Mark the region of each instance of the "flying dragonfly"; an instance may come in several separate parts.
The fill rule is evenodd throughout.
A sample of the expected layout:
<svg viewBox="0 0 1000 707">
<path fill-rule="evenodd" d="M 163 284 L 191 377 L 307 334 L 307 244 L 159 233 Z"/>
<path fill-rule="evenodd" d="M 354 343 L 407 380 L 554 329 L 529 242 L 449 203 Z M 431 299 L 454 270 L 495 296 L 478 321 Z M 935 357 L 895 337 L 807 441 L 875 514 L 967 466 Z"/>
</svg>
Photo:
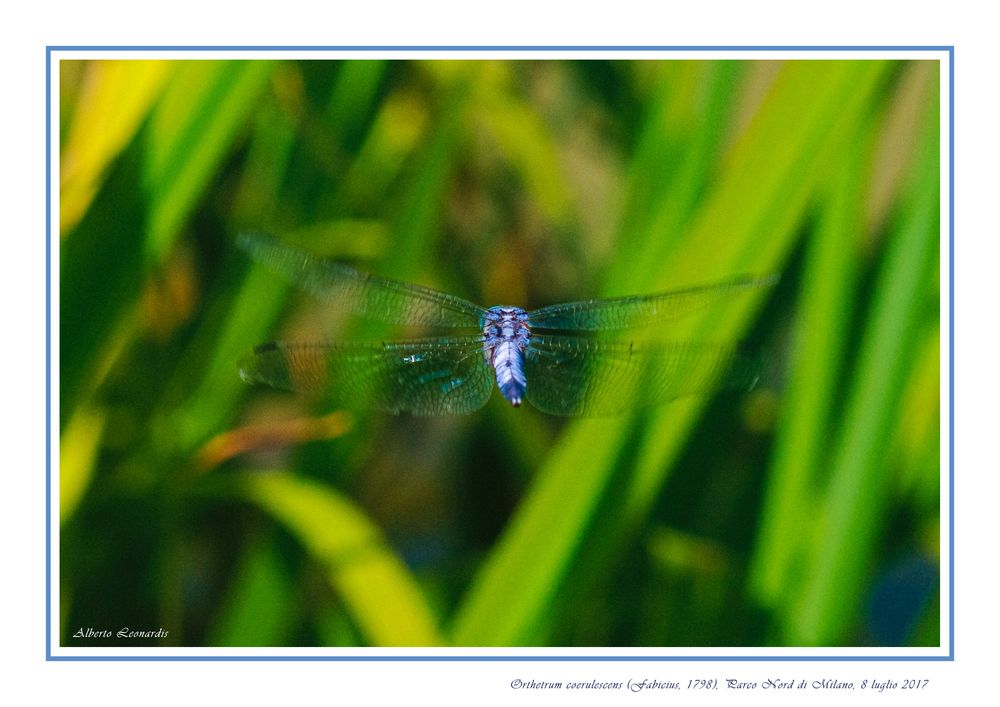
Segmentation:
<svg viewBox="0 0 1000 707">
<path fill-rule="evenodd" d="M 744 276 L 720 283 L 683 288 L 651 295 L 585 300 L 553 305 L 530 311 L 512 306 L 481 307 L 467 300 L 421 286 L 374 276 L 333 260 L 320 258 L 261 234 L 242 234 L 237 242 L 252 258 L 316 296 L 358 316 L 391 324 L 475 330 L 463 335 L 383 342 L 268 343 L 256 347 L 239 365 L 242 380 L 299 392 L 327 395 L 340 401 L 390 412 L 426 416 L 470 413 L 486 405 L 495 383 L 505 399 L 516 408 L 526 400 L 545 413 L 564 416 L 609 416 L 693 394 L 728 388 L 750 388 L 757 379 L 758 364 L 729 344 L 614 340 L 602 337 L 605 332 L 657 326 L 727 298 L 775 284 L 777 276 Z"/>
</svg>

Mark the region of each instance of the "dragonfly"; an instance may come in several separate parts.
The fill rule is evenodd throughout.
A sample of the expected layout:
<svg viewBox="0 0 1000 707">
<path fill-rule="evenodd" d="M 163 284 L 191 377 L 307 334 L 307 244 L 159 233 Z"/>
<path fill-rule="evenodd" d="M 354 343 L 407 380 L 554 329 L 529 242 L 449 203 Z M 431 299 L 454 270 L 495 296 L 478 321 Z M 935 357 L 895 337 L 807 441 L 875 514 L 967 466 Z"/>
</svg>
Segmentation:
<svg viewBox="0 0 1000 707">
<path fill-rule="evenodd" d="M 526 401 L 545 413 L 562 416 L 604 417 L 663 403 L 687 395 L 712 392 L 722 388 L 750 388 L 757 380 L 760 362 L 729 343 L 670 342 L 608 338 L 606 333 L 661 325 L 726 299 L 773 285 L 777 276 L 740 276 L 727 281 L 647 295 L 575 301 L 528 311 L 514 306 L 482 307 L 459 297 L 422 286 L 368 274 L 335 260 L 318 257 L 264 234 L 241 234 L 237 243 L 250 257 L 318 298 L 364 318 L 385 323 L 468 331 L 456 335 L 381 342 L 350 341 L 274 342 L 259 345 L 239 363 L 243 381 L 308 394 L 329 396 L 341 402 L 399 414 L 430 416 L 471 413 L 486 405 L 494 386 L 514 408 Z"/>
</svg>

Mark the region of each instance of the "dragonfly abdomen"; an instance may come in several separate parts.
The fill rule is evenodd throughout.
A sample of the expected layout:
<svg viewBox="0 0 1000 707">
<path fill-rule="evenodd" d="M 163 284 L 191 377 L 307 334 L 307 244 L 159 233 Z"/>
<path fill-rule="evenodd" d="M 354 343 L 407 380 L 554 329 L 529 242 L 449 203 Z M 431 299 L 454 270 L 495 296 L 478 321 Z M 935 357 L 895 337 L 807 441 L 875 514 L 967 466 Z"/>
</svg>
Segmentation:
<svg viewBox="0 0 1000 707">
<path fill-rule="evenodd" d="M 493 350 L 491 364 L 495 371 L 498 387 L 505 398 L 515 407 L 519 406 L 523 401 L 526 388 L 526 381 L 523 368 L 523 353 L 515 341 L 505 341 L 498 344 Z"/>
<path fill-rule="evenodd" d="M 490 308 L 483 324 L 484 340 L 484 348 L 488 353 L 488 359 L 495 372 L 497 384 L 503 396 L 515 407 L 520 406 L 524 399 L 527 385 L 523 365 L 523 354 L 530 338 L 530 329 L 526 322 L 527 315 L 524 310 L 514 307 L 498 307 Z"/>
</svg>

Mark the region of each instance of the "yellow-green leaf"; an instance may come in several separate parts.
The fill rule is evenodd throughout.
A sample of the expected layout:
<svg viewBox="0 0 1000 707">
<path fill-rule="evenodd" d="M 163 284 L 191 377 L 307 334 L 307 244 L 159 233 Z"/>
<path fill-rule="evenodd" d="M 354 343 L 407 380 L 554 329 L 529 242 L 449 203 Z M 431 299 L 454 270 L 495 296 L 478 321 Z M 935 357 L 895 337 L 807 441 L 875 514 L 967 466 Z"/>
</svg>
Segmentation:
<svg viewBox="0 0 1000 707">
<path fill-rule="evenodd" d="M 375 646 L 435 646 L 443 643 L 436 621 L 426 603 L 419 587 L 402 560 L 393 552 L 378 529 L 354 503 L 330 488 L 283 473 L 261 473 L 246 477 L 242 488 L 248 497 L 278 520 L 300 541 L 314 561 L 322 566 L 331 585 L 342 599 L 362 634 Z"/>
</svg>

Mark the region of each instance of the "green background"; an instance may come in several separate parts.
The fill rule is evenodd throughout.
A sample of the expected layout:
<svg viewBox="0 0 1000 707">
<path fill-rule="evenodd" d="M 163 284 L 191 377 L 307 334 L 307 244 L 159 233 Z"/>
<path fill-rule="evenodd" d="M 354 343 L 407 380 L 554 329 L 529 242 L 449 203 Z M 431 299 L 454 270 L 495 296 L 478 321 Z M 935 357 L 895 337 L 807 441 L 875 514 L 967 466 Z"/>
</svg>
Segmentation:
<svg viewBox="0 0 1000 707">
<path fill-rule="evenodd" d="M 940 369 L 939 64 L 931 61 L 104 61 L 60 63 L 59 424 L 61 645 L 302 646 L 935 646 L 939 644 Z M 766 373 L 754 391 L 693 397 L 617 419 L 563 420 L 493 399 L 473 416 L 424 419 L 324 408 L 290 394 L 243 386 L 236 369 L 239 356 L 265 340 L 386 338 L 394 331 L 350 319 L 305 297 L 234 248 L 241 230 L 268 231 L 323 255 L 351 260 L 376 273 L 430 286 L 488 305 L 541 306 L 567 300 L 652 292 L 750 273 L 780 273 L 779 286 L 673 325 L 660 339 L 744 342 L 766 354 Z M 168 630 L 166 639 L 73 639 L 79 629 Z"/>
</svg>

